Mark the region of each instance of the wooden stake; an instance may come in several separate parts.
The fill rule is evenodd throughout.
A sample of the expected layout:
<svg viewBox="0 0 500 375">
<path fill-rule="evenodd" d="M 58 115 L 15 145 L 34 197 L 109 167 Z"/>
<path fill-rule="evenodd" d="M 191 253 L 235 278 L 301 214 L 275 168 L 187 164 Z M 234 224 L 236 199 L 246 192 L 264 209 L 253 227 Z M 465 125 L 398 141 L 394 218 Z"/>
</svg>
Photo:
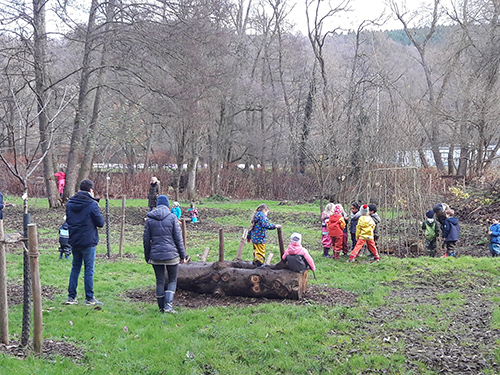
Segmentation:
<svg viewBox="0 0 500 375">
<path fill-rule="evenodd" d="M 41 289 L 39 267 L 39 259 L 37 231 L 37 227 L 36 224 L 28 224 L 28 240 L 32 286 L 33 310 L 33 320 L 34 324 L 33 335 L 34 352 L 41 353 L 42 349 L 42 333 L 43 329 L 42 312 L 42 304 Z"/>
<path fill-rule="evenodd" d="M 270 265 L 273 257 L 274 255 L 273 253 L 269 253 L 269 254 L 265 262 L 266 265 Z"/>
<path fill-rule="evenodd" d="M 277 226 L 276 228 L 277 230 L 279 247 L 280 249 L 280 255 L 281 253 L 280 259 L 281 259 L 285 252 L 285 250 L 283 238 L 282 228 L 281 226 Z"/>
<path fill-rule="evenodd" d="M 186 224 L 186 219 L 180 219 L 181 224 L 182 236 L 185 249 L 187 250 L 187 246 L 186 239 L 187 235 Z"/>
<path fill-rule="evenodd" d="M 247 239 L 248 229 L 244 229 L 238 248 L 237 255 L 235 259 L 236 260 L 242 260 L 242 255 L 245 244 L 247 241 Z"/>
<path fill-rule="evenodd" d="M 121 222 L 121 227 L 119 245 L 119 257 L 122 258 L 123 254 L 124 233 L 125 231 L 125 212 L 126 202 L 126 198 L 125 194 L 122 198 L 122 208 L 121 215 L 122 213 Z"/>
<path fill-rule="evenodd" d="M 206 247 L 203 253 L 202 258 L 201 257 L 202 262 L 206 262 L 206 260 L 207 260 L 210 249 L 210 247 Z"/>
<path fill-rule="evenodd" d="M 0 219 L 0 340 L 4 345 L 9 345 L 8 328 L 8 309 L 7 286 L 6 263 L 3 220 Z"/>
<path fill-rule="evenodd" d="M 223 262 L 224 260 L 224 233 L 223 228 L 219 228 L 219 262 Z"/>
</svg>

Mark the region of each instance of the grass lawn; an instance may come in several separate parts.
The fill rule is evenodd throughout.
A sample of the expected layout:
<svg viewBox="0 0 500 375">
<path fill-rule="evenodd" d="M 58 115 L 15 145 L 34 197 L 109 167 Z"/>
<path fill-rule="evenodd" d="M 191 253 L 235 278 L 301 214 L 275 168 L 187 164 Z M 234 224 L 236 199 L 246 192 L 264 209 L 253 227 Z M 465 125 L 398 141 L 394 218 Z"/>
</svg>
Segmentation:
<svg viewBox="0 0 500 375">
<path fill-rule="evenodd" d="M 315 259 L 317 280 L 309 277 L 309 284 L 330 288 L 338 288 L 357 295 L 356 302 L 327 305 L 312 301 L 300 304 L 278 301 L 234 306 L 208 305 L 196 309 L 176 304 L 177 315 L 159 315 L 155 300 L 136 302 L 124 296 L 129 290 L 153 290 L 155 283 L 153 269 L 143 260 L 142 247 L 143 218 L 147 212 L 145 200 L 127 200 L 126 257 L 106 259 L 105 230 L 101 231 L 101 241 L 97 251 L 94 289 L 97 298 L 106 304 L 100 308 L 64 305 L 71 261 L 58 260 L 57 230 L 64 210 L 47 210 L 45 201 L 30 202 L 33 220 L 39 227 L 41 284 L 56 291 L 52 296 L 43 300 L 44 341 L 71 344 L 75 349 L 75 358 L 54 354 L 40 356 L 30 353 L 23 359 L 0 353 L 0 373 L 5 374 L 270 374 L 499 374 L 500 310 L 500 259 L 464 257 L 447 259 L 423 257 L 401 259 L 385 256 L 380 263 L 371 263 L 366 256 L 354 264 L 348 264 L 345 257 L 338 261 L 322 257 L 317 205 L 280 206 L 277 202 L 266 202 L 271 206 L 270 220 L 283 225 L 285 241 L 294 230 L 303 234 L 303 243 Z M 225 228 L 226 259 L 234 259 L 242 232 L 258 202 L 200 203 L 200 226 L 188 225 L 187 242 L 188 252 L 195 261 L 208 245 L 211 251 L 208 261 L 218 260 L 218 227 Z M 9 285 L 22 284 L 22 260 L 20 247 L 8 246 L 7 267 Z M 22 305 L 12 304 L 9 308 L 9 336 L 11 341 L 20 340 Z M 111 201 L 111 250 L 116 255 L 118 243 L 121 201 Z M 21 208 L 4 209 L 6 233 L 19 230 Z M 270 231 L 267 252 L 279 253 L 275 231 Z M 77 296 L 83 301 L 83 279 L 81 274 Z M 246 245 L 244 259 L 251 260 L 251 245 Z M 183 211 L 189 206 L 181 201 Z"/>
</svg>

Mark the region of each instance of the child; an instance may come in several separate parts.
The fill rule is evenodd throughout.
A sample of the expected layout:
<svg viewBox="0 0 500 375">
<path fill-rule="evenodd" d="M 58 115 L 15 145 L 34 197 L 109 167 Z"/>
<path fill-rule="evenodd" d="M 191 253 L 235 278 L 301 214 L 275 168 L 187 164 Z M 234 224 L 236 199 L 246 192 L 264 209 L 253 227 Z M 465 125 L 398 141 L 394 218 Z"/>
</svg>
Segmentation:
<svg viewBox="0 0 500 375">
<path fill-rule="evenodd" d="M 68 225 L 66 221 L 66 216 L 64 216 L 64 222 L 59 229 L 59 241 L 60 245 L 59 250 L 60 254 L 59 259 L 62 259 L 64 253 L 66 259 L 68 259 L 71 254 L 72 250 L 71 245 L 69 245 L 69 229 Z"/>
<path fill-rule="evenodd" d="M 269 222 L 267 215 L 270 211 L 269 207 L 265 204 L 260 204 L 254 212 L 251 218 L 249 231 L 247 235 L 247 240 L 248 242 L 252 241 L 253 245 L 254 253 L 253 252 L 254 257 L 253 264 L 257 266 L 261 266 L 264 262 L 265 258 L 265 243 L 268 229 L 272 230 L 277 228 L 278 226 Z"/>
<path fill-rule="evenodd" d="M 193 223 L 197 223 L 198 219 L 197 220 L 198 211 L 193 202 L 192 204 L 191 202 L 190 207 L 188 210 L 188 213 L 191 219 L 192 224 Z"/>
<path fill-rule="evenodd" d="M 369 210 L 368 205 L 364 204 L 359 211 L 360 215 L 356 229 L 356 237 L 357 241 L 355 246 L 349 257 L 348 262 L 354 262 L 365 242 L 373 256 L 374 261 L 379 261 L 380 259 L 375 243 L 373 235 L 373 232 L 375 228 L 375 224 L 373 220 L 369 215 Z"/>
<path fill-rule="evenodd" d="M 357 241 L 356 234 L 356 228 L 358 223 L 358 219 L 359 219 L 361 215 L 359 211 L 360 207 L 359 203 L 354 201 L 351 205 L 350 226 L 350 232 L 351 236 L 352 246 L 351 250 L 353 250 L 355 246 Z"/>
<path fill-rule="evenodd" d="M 337 210 L 334 214 L 329 217 L 328 224 L 328 230 L 331 240 L 333 255 L 333 259 L 339 259 L 340 253 L 342 249 L 343 239 L 343 231 L 346 226 L 345 220 L 341 213 Z"/>
<path fill-rule="evenodd" d="M 324 252 L 323 253 L 323 257 L 332 257 L 328 254 L 332 244 L 327 225 L 329 217 L 333 215 L 335 206 L 333 203 L 328 203 L 325 208 L 321 215 L 322 229 L 322 236 L 321 240 Z"/>
<path fill-rule="evenodd" d="M 374 204 L 370 204 L 369 206 L 368 204 L 369 214 L 370 216 L 373 220 L 375 224 L 374 235 L 374 239 L 375 245 L 378 250 L 379 244 L 378 246 L 378 241 L 380 237 L 379 232 L 379 225 L 381 221 L 381 219 L 378 213 L 377 212 L 377 206 Z M 374 260 L 372 256 L 371 260 Z"/>
<path fill-rule="evenodd" d="M 58 193 L 59 192 L 61 198 L 62 198 L 64 191 L 66 174 L 62 168 L 58 172 L 53 175 L 57 178 Z"/>
<path fill-rule="evenodd" d="M 314 272 L 316 268 L 313 259 L 309 253 L 306 249 L 302 247 L 301 242 L 302 236 L 298 233 L 293 233 L 291 236 L 291 241 L 288 247 L 282 257 L 282 259 L 287 261 L 289 268 L 294 271 L 301 271 L 305 270 L 309 268 Z"/>
<path fill-rule="evenodd" d="M 500 223 L 497 217 L 492 219 L 492 224 L 489 229 L 488 233 L 490 236 L 490 242 L 489 247 L 492 257 L 496 257 L 500 256 Z"/>
<path fill-rule="evenodd" d="M 453 216 L 455 212 L 451 209 L 447 209 L 445 212 L 446 218 L 444 222 L 443 229 L 443 233 L 444 243 L 446 247 L 446 252 L 443 257 L 455 256 L 455 252 L 456 244 L 459 238 L 460 229 L 457 218 Z"/>
<path fill-rule="evenodd" d="M 425 247 L 427 251 L 428 256 L 432 257 L 436 257 L 437 239 L 439 235 L 439 229 L 438 224 L 436 220 L 434 220 L 434 210 L 429 210 L 426 214 L 427 218 L 425 222 L 421 223 L 422 224 L 422 228 L 425 232 Z"/>
<path fill-rule="evenodd" d="M 175 201 L 174 201 L 172 205 L 172 208 L 171 213 L 172 213 L 177 216 L 178 219 L 180 219 L 181 215 L 181 211 L 179 202 Z"/>
</svg>

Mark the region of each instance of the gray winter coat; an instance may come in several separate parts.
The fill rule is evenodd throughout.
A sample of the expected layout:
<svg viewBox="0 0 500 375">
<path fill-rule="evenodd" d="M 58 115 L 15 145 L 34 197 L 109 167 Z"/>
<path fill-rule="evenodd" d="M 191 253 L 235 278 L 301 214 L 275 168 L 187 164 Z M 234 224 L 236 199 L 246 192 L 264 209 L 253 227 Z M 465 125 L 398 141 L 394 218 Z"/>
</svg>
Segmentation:
<svg viewBox="0 0 500 375">
<path fill-rule="evenodd" d="M 187 256 L 182 237 L 182 234 L 178 219 L 175 215 L 171 213 L 168 207 L 161 204 L 158 208 L 148 213 L 143 236 L 144 253 L 146 262 L 150 260 L 157 261 L 169 260 L 178 257 L 184 260 Z"/>
</svg>

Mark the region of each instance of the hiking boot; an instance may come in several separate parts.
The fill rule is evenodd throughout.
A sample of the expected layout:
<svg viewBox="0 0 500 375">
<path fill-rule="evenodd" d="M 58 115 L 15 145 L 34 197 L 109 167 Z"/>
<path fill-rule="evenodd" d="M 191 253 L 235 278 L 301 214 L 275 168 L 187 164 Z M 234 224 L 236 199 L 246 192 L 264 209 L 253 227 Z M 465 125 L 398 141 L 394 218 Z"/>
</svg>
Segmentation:
<svg viewBox="0 0 500 375">
<path fill-rule="evenodd" d="M 254 260 L 252 263 L 257 267 L 259 267 L 263 265 L 263 263 L 258 260 Z"/>
<path fill-rule="evenodd" d="M 165 313 L 169 313 L 176 314 L 177 312 L 173 309 L 172 304 L 168 303 L 167 303 L 165 307 L 163 312 Z"/>
<path fill-rule="evenodd" d="M 85 305 L 90 306 L 100 305 L 104 305 L 105 304 L 101 302 L 94 298 L 90 299 L 89 299 L 85 301 Z"/>
<path fill-rule="evenodd" d="M 66 305 L 74 305 L 78 304 L 78 302 L 76 298 L 72 298 L 70 297 L 63 303 Z"/>
<path fill-rule="evenodd" d="M 350 258 L 346 261 L 349 262 L 355 262 L 355 258 Z"/>
</svg>

